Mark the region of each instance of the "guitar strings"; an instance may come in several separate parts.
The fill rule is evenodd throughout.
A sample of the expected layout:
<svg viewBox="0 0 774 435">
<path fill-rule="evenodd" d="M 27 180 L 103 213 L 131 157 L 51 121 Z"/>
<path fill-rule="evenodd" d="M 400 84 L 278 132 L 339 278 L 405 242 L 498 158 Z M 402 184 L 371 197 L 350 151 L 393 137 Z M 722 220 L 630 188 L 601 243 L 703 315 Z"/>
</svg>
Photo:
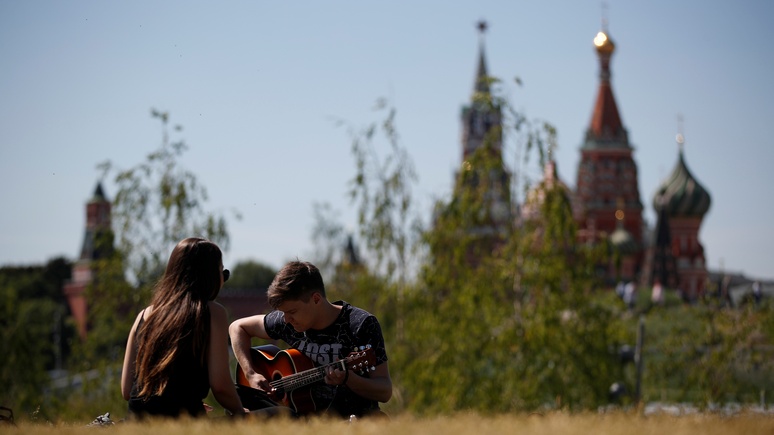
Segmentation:
<svg viewBox="0 0 774 435">
<path fill-rule="evenodd" d="M 364 352 L 356 356 L 351 355 L 341 360 L 322 366 L 310 369 L 294 374 L 286 376 L 270 382 L 272 388 L 285 391 L 291 391 L 324 378 L 325 369 L 330 366 L 339 365 L 341 370 L 347 370 L 347 363 L 362 357 L 366 356 L 367 352 Z M 369 363 L 366 359 L 360 365 L 366 364 L 366 371 L 368 371 L 367 367 Z"/>
<path fill-rule="evenodd" d="M 340 365 L 342 369 L 344 369 L 346 360 L 342 360 L 323 366 L 314 368 L 270 382 L 270 385 L 274 388 L 281 389 L 285 391 L 290 391 L 307 384 L 324 378 L 324 371 L 327 366 Z"/>
</svg>

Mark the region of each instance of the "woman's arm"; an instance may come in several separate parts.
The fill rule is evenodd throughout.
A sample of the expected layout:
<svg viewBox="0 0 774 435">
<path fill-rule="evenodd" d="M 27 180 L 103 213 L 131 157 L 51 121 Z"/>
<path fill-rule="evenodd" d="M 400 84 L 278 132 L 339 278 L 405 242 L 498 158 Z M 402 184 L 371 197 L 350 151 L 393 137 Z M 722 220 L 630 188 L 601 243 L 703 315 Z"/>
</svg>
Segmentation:
<svg viewBox="0 0 774 435">
<path fill-rule="evenodd" d="M 240 415 L 246 412 L 236 391 L 235 385 L 231 377 L 228 361 L 228 332 L 227 313 L 223 306 L 215 302 L 209 302 L 210 314 L 211 319 L 208 364 L 210 387 L 216 400 L 227 410 L 232 414 Z"/>
<path fill-rule="evenodd" d="M 132 385 L 134 378 L 134 372 L 136 357 L 136 344 L 135 340 L 136 330 L 145 310 L 143 310 L 137 316 L 133 325 L 130 330 L 127 342 L 121 378 L 121 389 L 123 398 L 128 401 L 130 398 Z"/>
</svg>

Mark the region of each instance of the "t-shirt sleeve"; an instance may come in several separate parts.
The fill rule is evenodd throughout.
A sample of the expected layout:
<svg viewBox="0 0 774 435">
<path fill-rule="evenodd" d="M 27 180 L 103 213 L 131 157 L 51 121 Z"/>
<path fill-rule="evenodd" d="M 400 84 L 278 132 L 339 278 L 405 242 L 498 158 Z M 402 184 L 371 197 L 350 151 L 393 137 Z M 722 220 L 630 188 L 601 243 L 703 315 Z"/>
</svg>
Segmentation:
<svg viewBox="0 0 774 435">
<path fill-rule="evenodd" d="M 384 340 L 380 324 L 375 316 L 369 315 L 362 323 L 357 333 L 357 345 L 370 344 L 374 351 L 374 355 L 376 359 L 376 365 L 380 364 L 388 360 L 386 352 Z"/>
<path fill-rule="evenodd" d="M 275 310 L 267 314 L 264 318 L 264 327 L 267 334 L 270 338 L 275 340 L 282 339 L 281 333 L 285 325 L 283 313 Z"/>
</svg>

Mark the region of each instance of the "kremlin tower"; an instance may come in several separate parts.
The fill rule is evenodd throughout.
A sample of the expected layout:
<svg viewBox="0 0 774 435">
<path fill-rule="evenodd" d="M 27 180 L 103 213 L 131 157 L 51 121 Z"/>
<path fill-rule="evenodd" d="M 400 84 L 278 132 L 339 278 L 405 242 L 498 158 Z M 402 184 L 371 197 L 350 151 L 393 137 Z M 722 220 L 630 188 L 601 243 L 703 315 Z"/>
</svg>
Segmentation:
<svg viewBox="0 0 774 435">
<path fill-rule="evenodd" d="M 484 52 L 483 35 L 488 25 L 483 21 L 478 24 L 480 40 L 478 66 L 470 104 L 462 108 L 461 119 L 462 165 L 456 176 L 455 197 L 459 198 L 466 197 L 475 198 L 476 204 L 486 210 L 485 217 L 470 232 L 485 238 L 501 238 L 512 224 L 513 218 L 510 185 L 511 174 L 503 163 L 502 150 L 503 144 L 502 111 L 500 107 L 492 96 L 490 88 L 490 78 L 487 72 Z"/>
<path fill-rule="evenodd" d="M 86 225 L 83 243 L 79 259 L 73 266 L 72 279 L 64 285 L 63 291 L 70 307 L 71 312 L 75 320 L 78 332 L 82 339 L 86 338 L 88 327 L 87 319 L 88 307 L 85 291 L 93 279 L 93 261 L 109 256 L 113 251 L 113 234 L 111 226 L 111 204 L 105 196 L 101 183 L 98 183 L 92 197 L 86 205 Z"/>
</svg>

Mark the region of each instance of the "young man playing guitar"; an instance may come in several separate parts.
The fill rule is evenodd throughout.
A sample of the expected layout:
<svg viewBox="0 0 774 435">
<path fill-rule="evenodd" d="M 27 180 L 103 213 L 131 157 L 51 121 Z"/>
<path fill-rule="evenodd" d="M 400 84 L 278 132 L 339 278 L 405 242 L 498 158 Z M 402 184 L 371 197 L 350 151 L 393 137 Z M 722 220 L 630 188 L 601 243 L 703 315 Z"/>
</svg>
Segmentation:
<svg viewBox="0 0 774 435">
<path fill-rule="evenodd" d="M 378 402 L 387 402 L 392 396 L 392 386 L 381 327 L 375 316 L 343 301 L 328 302 L 320 271 L 312 263 L 295 261 L 287 264 L 275 277 L 267 292 L 268 301 L 273 310 L 265 315 L 257 315 L 236 320 L 228 327 L 232 345 L 241 372 L 237 372 L 238 384 L 268 393 L 269 397 L 286 405 L 298 414 L 333 412 L 345 418 L 352 416 L 380 415 Z M 284 359 L 294 358 L 293 364 L 281 364 L 279 356 L 251 348 L 251 337 L 285 341 L 291 349 L 282 352 Z M 349 364 L 351 357 L 366 347 L 372 356 L 364 368 L 354 369 Z M 311 385 L 296 389 L 296 379 L 290 380 L 294 376 L 301 379 L 312 379 Z M 308 407 L 300 396 L 309 394 L 310 399 Z M 304 362 L 315 368 L 301 372 Z M 277 362 L 277 370 L 267 369 L 273 362 Z M 250 409 L 249 400 L 245 400 L 245 405 Z M 289 371 L 279 365 L 292 367 Z M 245 389 L 240 389 L 240 395 L 245 394 Z M 286 373 L 296 370 L 302 373 Z"/>
</svg>

